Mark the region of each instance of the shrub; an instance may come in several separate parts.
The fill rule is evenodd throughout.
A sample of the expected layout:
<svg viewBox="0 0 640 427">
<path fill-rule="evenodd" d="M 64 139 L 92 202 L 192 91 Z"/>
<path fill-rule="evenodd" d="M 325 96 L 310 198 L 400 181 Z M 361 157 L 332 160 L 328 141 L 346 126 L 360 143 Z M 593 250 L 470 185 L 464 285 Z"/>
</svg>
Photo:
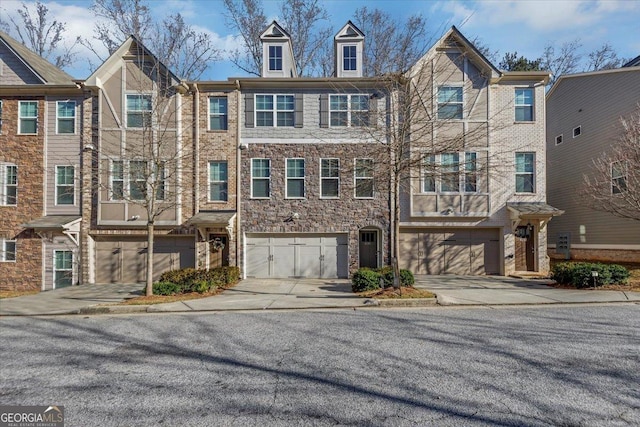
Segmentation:
<svg viewBox="0 0 640 427">
<path fill-rule="evenodd" d="M 153 284 L 153 295 L 163 295 L 167 296 L 182 293 L 182 288 L 177 284 L 172 282 L 166 281 L 161 281 Z"/>
<path fill-rule="evenodd" d="M 585 288 L 594 286 L 600 286 L 612 284 L 625 284 L 630 274 L 627 269 L 622 266 L 615 264 L 606 264 L 598 263 L 578 262 L 572 263 L 569 262 L 565 263 L 559 263 L 553 266 L 551 277 L 559 283 L 575 285 L 578 288 Z M 598 272 L 598 276 L 594 279 L 592 272 Z"/>
<path fill-rule="evenodd" d="M 410 270 L 402 269 L 400 271 L 400 279 L 402 286 L 408 287 L 414 285 L 415 283 L 415 279 L 413 274 Z"/>
<path fill-rule="evenodd" d="M 173 293 L 186 293 L 193 292 L 204 293 L 209 291 L 229 284 L 236 283 L 240 277 L 240 271 L 239 267 L 220 267 L 209 270 L 203 269 L 187 268 L 165 272 L 160 277 L 159 283 L 166 282 L 170 282 L 178 285 L 181 291 Z"/>
<path fill-rule="evenodd" d="M 378 289 L 380 288 L 380 281 L 381 275 L 377 272 L 373 270 L 365 268 L 361 268 L 353 274 L 352 281 L 352 292 L 361 292 Z"/>
</svg>

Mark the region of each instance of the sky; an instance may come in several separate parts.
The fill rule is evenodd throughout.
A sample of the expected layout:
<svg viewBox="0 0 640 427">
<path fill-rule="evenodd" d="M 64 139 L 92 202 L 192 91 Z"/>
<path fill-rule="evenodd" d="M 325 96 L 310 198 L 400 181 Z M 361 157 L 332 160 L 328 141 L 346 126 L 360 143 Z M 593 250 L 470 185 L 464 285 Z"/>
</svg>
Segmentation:
<svg viewBox="0 0 640 427">
<path fill-rule="evenodd" d="M 469 39 L 477 38 L 492 51 L 498 51 L 498 59 L 506 52 L 515 52 L 531 59 L 541 56 L 545 46 L 550 43 L 558 47 L 563 43 L 579 39 L 584 55 L 606 43 L 610 44 L 619 56 L 630 59 L 640 55 L 640 0 L 481 0 L 477 1 L 395 0 L 320 0 L 330 16 L 329 24 L 336 33 L 353 15 L 356 9 L 363 6 L 384 10 L 401 22 L 414 14 L 421 14 L 427 19 L 428 31 L 436 40 L 453 24 Z M 188 23 L 198 30 L 208 32 L 217 47 L 223 50 L 229 50 L 239 46 L 239 37 L 226 27 L 222 0 L 149 0 L 153 14 L 160 18 L 165 14 L 179 11 Z M 53 18 L 67 25 L 67 43 L 71 43 L 78 35 L 87 38 L 92 36 L 94 18 L 88 9 L 91 4 L 90 0 L 43 0 Z M 224 58 L 210 66 L 200 80 L 225 80 L 229 77 L 246 75 Z M 77 79 L 86 79 L 90 73 L 88 58 L 97 63 L 96 55 L 81 47 L 75 47 L 77 55 L 74 65 L 64 70 Z M 16 11 L 23 1 L 3 0 L 0 4 L 0 15 L 5 22 L 10 17 L 17 18 Z M 279 0 L 263 0 L 265 12 L 269 20 L 278 20 Z M 33 1 L 25 0 L 25 4 L 33 8 Z"/>
</svg>

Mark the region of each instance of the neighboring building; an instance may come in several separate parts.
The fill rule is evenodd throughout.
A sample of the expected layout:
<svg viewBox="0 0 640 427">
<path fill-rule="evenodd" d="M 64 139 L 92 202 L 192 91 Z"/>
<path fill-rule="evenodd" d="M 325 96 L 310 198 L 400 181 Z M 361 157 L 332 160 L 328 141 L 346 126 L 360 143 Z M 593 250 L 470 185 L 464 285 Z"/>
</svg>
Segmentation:
<svg viewBox="0 0 640 427">
<path fill-rule="evenodd" d="M 0 289 L 27 290 L 45 290 L 77 284 L 80 278 L 78 269 L 81 195 L 79 188 L 82 137 L 83 92 L 70 76 L 55 67 L 0 30 Z"/>
<path fill-rule="evenodd" d="M 340 53 L 334 78 L 296 78 L 289 37 L 274 21 L 262 35 L 264 59 L 263 75 L 259 78 L 238 80 L 243 97 L 239 122 L 241 155 L 241 214 L 244 276 L 264 278 L 306 277 L 321 278 L 346 278 L 360 266 L 377 267 L 389 263 L 389 191 L 387 182 L 373 179 L 373 171 L 383 159 L 374 154 L 381 149 L 368 138 L 366 129 L 373 120 L 378 120 L 378 111 L 384 111 L 387 99 L 378 89 L 379 80 L 362 77 L 362 57 L 364 38 L 361 32 L 349 21 L 335 37 L 335 51 Z"/>
<path fill-rule="evenodd" d="M 497 69 L 453 26 L 409 72 L 419 90 L 420 102 L 412 116 L 412 154 L 424 162 L 410 172 L 410 191 L 404 192 L 401 203 L 400 244 L 399 261 L 401 268 L 408 268 L 416 274 L 498 274 L 507 275 L 522 271 L 545 273 L 549 268 L 546 222 L 562 212 L 546 204 L 545 161 L 545 107 L 544 88 L 550 76 L 545 72 L 505 72 Z"/>
<path fill-rule="evenodd" d="M 589 260 L 600 260 L 640 262 L 640 222 L 628 219 L 622 219 L 607 213 L 590 209 L 588 199 L 578 197 L 583 185 L 584 176 L 591 173 L 592 161 L 608 151 L 621 133 L 619 118 L 629 115 L 637 109 L 640 101 L 640 56 L 621 68 L 561 76 L 547 94 L 547 180 L 549 188 L 549 202 L 565 211 L 564 215 L 550 224 L 549 233 L 549 252 L 553 257 Z"/>
</svg>

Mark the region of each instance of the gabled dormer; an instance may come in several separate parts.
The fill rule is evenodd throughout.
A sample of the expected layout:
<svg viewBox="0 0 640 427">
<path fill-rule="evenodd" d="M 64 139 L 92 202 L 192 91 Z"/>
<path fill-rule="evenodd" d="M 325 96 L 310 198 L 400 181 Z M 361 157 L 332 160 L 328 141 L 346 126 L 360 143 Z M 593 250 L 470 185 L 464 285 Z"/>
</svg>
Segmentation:
<svg viewBox="0 0 640 427">
<path fill-rule="evenodd" d="M 293 54 L 291 38 L 289 34 L 274 20 L 261 35 L 260 38 L 262 43 L 263 53 L 262 77 L 298 77 Z"/>
<path fill-rule="evenodd" d="M 335 77 L 363 77 L 363 71 L 364 34 L 349 20 L 334 37 Z"/>
</svg>

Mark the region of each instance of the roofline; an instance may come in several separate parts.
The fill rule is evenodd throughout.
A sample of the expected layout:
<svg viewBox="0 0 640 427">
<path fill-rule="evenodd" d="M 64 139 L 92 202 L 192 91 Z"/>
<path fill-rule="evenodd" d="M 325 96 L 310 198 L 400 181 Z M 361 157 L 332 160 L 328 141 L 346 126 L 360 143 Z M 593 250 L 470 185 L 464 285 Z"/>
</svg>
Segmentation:
<svg viewBox="0 0 640 427">
<path fill-rule="evenodd" d="M 43 77 L 43 76 L 30 66 L 30 64 L 17 52 L 11 46 L 4 38 L 5 37 L 0 37 L 0 39 L 3 43 L 16 57 L 20 59 L 24 66 L 26 66 L 28 70 L 32 72 L 43 84 L 47 84 L 47 82 Z"/>
<path fill-rule="evenodd" d="M 495 70 L 498 75 L 502 75 L 503 71 L 499 70 L 491 61 L 487 59 L 485 55 L 480 52 L 473 43 L 469 41 L 457 27 L 454 24 L 451 28 L 451 32 L 456 31 L 457 35 L 461 37 L 465 43 L 469 45 L 473 50 L 475 54 L 476 54 L 492 68 Z M 444 40 L 445 36 L 440 40 Z"/>
<path fill-rule="evenodd" d="M 20 94 L 37 96 L 42 95 L 64 93 L 77 92 L 82 95 L 83 91 L 79 85 L 50 85 L 30 84 L 28 85 L 0 85 L 0 92 L 3 96 L 18 95 Z"/>
<path fill-rule="evenodd" d="M 550 72 L 546 71 L 509 71 L 511 72 L 503 71 L 501 77 L 495 79 L 494 78 L 495 82 L 502 81 L 543 81 L 545 85 L 550 81 L 551 76 Z"/>
<path fill-rule="evenodd" d="M 561 75 L 556 81 L 548 92 L 546 98 L 548 99 L 555 90 L 564 80 L 569 79 L 585 77 L 596 76 L 626 72 L 640 72 L 640 66 L 633 66 L 631 67 L 626 67 L 604 70 Z"/>
<path fill-rule="evenodd" d="M 356 37 L 364 39 L 365 38 L 365 34 L 350 20 L 348 20 L 338 31 L 335 35 L 334 37 L 334 41 L 338 40 L 337 38 L 339 33 L 346 27 L 350 25 L 351 26 L 360 34 Z"/>
<path fill-rule="evenodd" d="M 343 87 L 346 85 L 351 85 L 355 87 L 364 86 L 379 86 L 384 83 L 391 81 L 383 76 L 381 77 L 364 77 L 352 78 L 322 77 L 277 78 L 273 77 L 266 78 L 262 77 L 250 78 L 228 78 L 234 83 L 246 88 L 260 88 L 264 87 L 291 88 L 318 87 Z"/>
</svg>

